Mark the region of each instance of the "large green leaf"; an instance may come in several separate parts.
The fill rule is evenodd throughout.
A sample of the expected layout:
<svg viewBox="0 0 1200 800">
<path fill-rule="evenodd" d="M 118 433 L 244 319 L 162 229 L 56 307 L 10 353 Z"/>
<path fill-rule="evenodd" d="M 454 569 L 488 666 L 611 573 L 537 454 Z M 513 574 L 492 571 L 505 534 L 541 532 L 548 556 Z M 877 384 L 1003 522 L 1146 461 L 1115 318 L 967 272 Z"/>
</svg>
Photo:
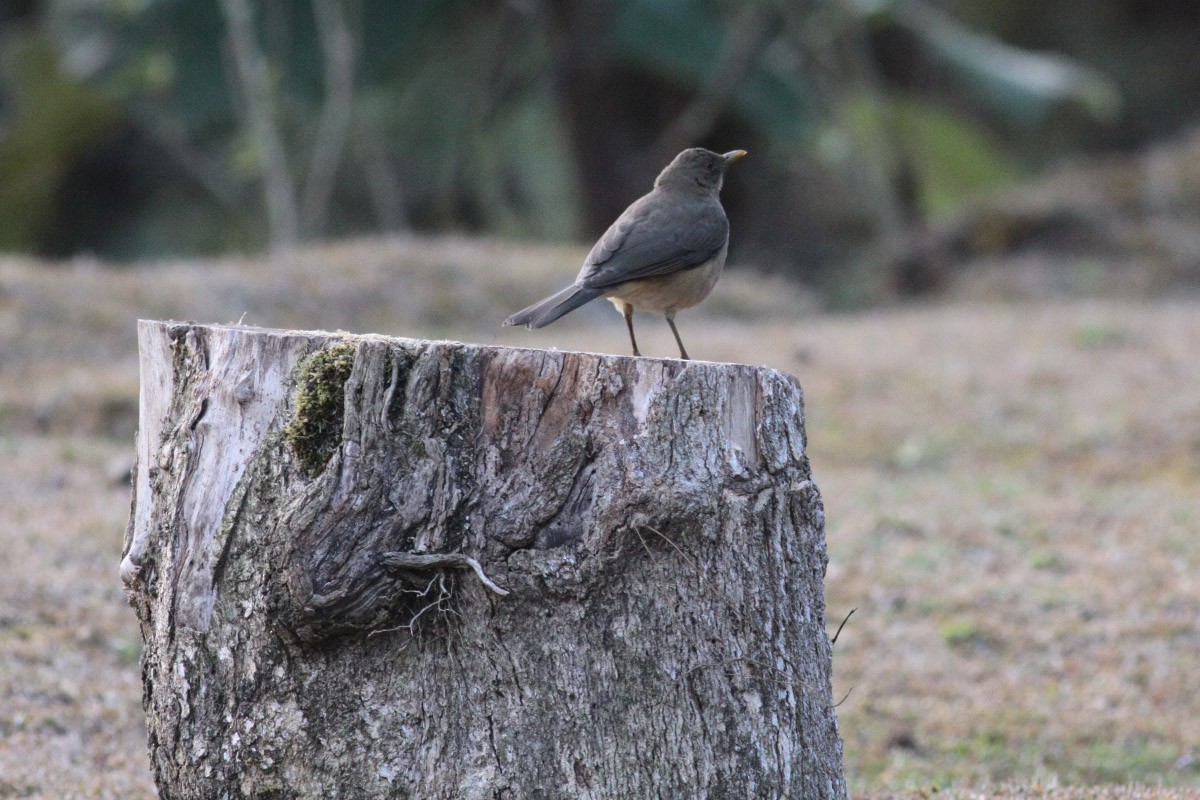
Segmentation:
<svg viewBox="0 0 1200 800">
<path fill-rule="evenodd" d="M 63 74 L 48 43 L 35 34 L 7 38 L 2 69 L 5 91 L 15 110 L 12 121 L 0 134 L 0 250 L 27 250 L 37 245 L 48 223 L 60 182 L 78 154 L 98 137 L 111 129 L 116 120 L 116 112 L 99 93 Z"/>
<path fill-rule="evenodd" d="M 729 17 L 721 14 L 722 5 L 706 0 L 627 0 L 618 4 L 611 35 L 617 57 L 656 73 L 686 89 L 701 91 L 724 52 L 731 47 Z M 730 99 L 731 110 L 753 127 L 779 139 L 791 141 L 812 133 L 821 121 L 816 92 L 802 72 L 793 65 L 771 58 L 769 49 L 759 58 Z M 765 7 L 762 13 L 778 13 Z"/>
<path fill-rule="evenodd" d="M 926 213 L 935 216 L 954 211 L 966 200 L 1009 183 L 1021 175 L 1021 171 L 1011 159 L 972 123 L 947 109 L 913 98 L 900 98 L 892 100 L 892 111 L 896 116 L 896 125 L 902 140 L 898 144 L 904 151 L 918 177 L 921 205 Z"/>
<path fill-rule="evenodd" d="M 1060 54 L 1034 52 L 1013 46 L 969 28 L 942 11 L 920 0 L 858 0 L 857 7 L 868 16 L 883 16 L 912 32 L 926 45 L 932 55 L 985 105 L 1012 122 L 1031 127 L 1041 124 L 1063 107 L 1075 107 L 1099 121 L 1112 122 L 1120 108 L 1120 95 L 1114 83 L 1098 71 Z"/>
</svg>

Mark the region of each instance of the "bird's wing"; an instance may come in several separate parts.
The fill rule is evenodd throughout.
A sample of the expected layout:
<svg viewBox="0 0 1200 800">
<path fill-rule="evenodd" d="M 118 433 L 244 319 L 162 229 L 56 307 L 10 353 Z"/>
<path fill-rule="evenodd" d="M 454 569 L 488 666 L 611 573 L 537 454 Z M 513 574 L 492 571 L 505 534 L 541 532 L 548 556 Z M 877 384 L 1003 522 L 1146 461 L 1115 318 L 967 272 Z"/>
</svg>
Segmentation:
<svg viewBox="0 0 1200 800">
<path fill-rule="evenodd" d="M 728 221 L 717 198 L 686 198 L 674 203 L 663 203 L 661 197 L 647 195 L 630 206 L 597 242 L 588 255 L 576 283 L 588 288 L 603 289 L 629 281 L 663 275 L 700 266 L 719 253 L 728 240 Z"/>
</svg>

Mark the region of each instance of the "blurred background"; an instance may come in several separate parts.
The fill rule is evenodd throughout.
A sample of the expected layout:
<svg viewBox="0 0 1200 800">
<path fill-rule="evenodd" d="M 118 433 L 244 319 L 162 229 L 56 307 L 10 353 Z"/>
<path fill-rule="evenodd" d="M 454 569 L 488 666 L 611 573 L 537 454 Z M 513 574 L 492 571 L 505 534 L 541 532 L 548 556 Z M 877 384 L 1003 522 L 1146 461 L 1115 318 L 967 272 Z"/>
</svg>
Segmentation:
<svg viewBox="0 0 1200 800">
<path fill-rule="evenodd" d="M 1157 172 L 1135 161 L 1147 148 L 1187 140 L 1200 97 L 1200 5 L 1186 0 L 779 0 L 519 0 L 471 3 L 464 0 L 5 0 L 0 5 L 0 250 L 60 259 L 84 253 L 115 262 L 257 250 L 303 241 L 397 232 L 466 233 L 542 241 L 589 241 L 606 227 L 679 149 L 696 144 L 752 152 L 728 183 L 724 198 L 735 230 L 730 263 L 798 277 L 835 306 L 939 289 L 956 263 L 1038 246 L 1152 252 L 1169 281 L 1194 273 L 1200 245 L 1191 226 L 1172 225 L 1200 191 L 1195 156 Z M 980 211 L 979 198 L 1100 154 L 1111 162 L 1033 199 L 1023 195 Z"/>
<path fill-rule="evenodd" d="M 856 797 L 1200 798 L 1200 68 L 1200 2 L 1174 0 L 0 0 L 0 798 L 153 798 L 140 697 L 140 634 L 116 576 L 138 417 L 137 318 L 178 319 L 628 353 L 626 330 L 608 303 L 592 303 L 545 330 L 501 329 L 503 318 L 570 281 L 592 241 L 683 146 L 746 150 L 722 190 L 733 233 L 728 270 L 707 301 L 679 317 L 680 332 L 695 358 L 769 365 L 796 375 L 804 388 L 807 451 L 827 509 L 829 633 L 855 608 L 834 649 L 834 687 L 850 785 Z M 639 315 L 638 342 L 650 357 L 678 352 L 662 319 Z"/>
</svg>

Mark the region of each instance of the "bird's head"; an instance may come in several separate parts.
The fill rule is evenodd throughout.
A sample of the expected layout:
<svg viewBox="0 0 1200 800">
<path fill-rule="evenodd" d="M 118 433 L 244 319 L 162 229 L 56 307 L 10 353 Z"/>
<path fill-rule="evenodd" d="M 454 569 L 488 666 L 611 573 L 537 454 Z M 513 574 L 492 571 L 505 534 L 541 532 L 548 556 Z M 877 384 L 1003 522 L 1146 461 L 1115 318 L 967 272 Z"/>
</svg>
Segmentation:
<svg viewBox="0 0 1200 800">
<path fill-rule="evenodd" d="M 723 154 L 719 154 L 704 148 L 689 148 L 678 154 L 656 178 L 655 187 L 675 188 L 693 191 L 715 192 L 720 190 L 726 169 L 735 161 L 747 154 L 745 150 L 736 150 Z"/>
</svg>

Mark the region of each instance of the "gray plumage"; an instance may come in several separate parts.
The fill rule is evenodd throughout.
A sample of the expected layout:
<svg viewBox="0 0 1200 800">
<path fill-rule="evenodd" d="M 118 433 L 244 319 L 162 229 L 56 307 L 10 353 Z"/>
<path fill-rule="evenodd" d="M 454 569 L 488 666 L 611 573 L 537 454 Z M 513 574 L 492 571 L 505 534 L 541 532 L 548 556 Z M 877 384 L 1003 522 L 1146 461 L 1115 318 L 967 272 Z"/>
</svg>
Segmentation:
<svg viewBox="0 0 1200 800">
<path fill-rule="evenodd" d="M 718 196 L 726 168 L 746 152 L 738 150 L 721 155 L 699 147 L 682 151 L 657 177 L 652 191 L 629 206 L 591 249 L 574 284 L 508 318 L 504 324 L 542 328 L 597 297 L 608 297 L 625 316 L 635 356 L 639 354 L 632 326 L 632 310 L 637 309 L 664 313 L 685 359 L 688 357 L 674 324 L 675 311 L 698 304 L 711 290 L 722 270 L 728 245 L 729 225 Z"/>
</svg>

